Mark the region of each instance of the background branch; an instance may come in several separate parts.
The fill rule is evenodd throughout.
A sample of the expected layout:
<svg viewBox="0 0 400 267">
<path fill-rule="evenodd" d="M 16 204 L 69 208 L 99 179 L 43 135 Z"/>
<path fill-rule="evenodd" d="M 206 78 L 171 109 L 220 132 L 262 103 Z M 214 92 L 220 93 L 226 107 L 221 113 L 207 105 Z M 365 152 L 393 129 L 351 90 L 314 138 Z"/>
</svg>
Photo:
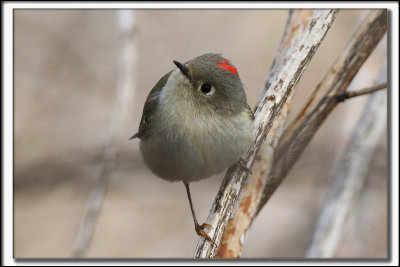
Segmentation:
<svg viewBox="0 0 400 267">
<path fill-rule="evenodd" d="M 321 210 L 310 245 L 305 256 L 311 258 L 332 257 L 334 254 L 342 233 L 344 221 L 348 215 L 350 208 L 354 205 L 363 186 L 373 153 L 385 127 L 386 107 L 387 98 L 385 92 L 377 92 L 370 96 L 362 112 L 359 120 L 354 128 L 352 136 L 337 171 L 336 176 L 325 203 Z M 380 80 L 386 80 L 386 61 L 379 77 Z"/>
<path fill-rule="evenodd" d="M 294 31 L 294 38 L 290 39 L 292 42 L 287 52 L 282 59 L 283 65 L 279 72 L 274 76 L 272 80 L 265 83 L 264 91 L 255 113 L 255 137 L 249 150 L 244 157 L 247 167 L 251 167 L 258 151 L 270 130 L 277 116 L 296 85 L 308 63 L 311 59 L 331 25 L 338 11 L 336 10 L 316 10 L 312 11 L 308 11 L 308 15 L 304 17 L 305 31 Z M 217 246 L 214 246 L 211 242 L 207 242 L 204 238 L 200 238 L 195 251 L 195 258 L 213 258 L 218 248 L 228 220 L 234 211 L 235 205 L 248 174 L 240 167 L 235 165 L 228 169 L 219 191 L 213 204 L 209 215 L 207 221 L 213 228 L 208 233 L 214 240 Z"/>
<path fill-rule="evenodd" d="M 353 35 L 349 43 L 325 76 L 323 80 L 318 86 L 303 109 L 285 131 L 275 151 L 273 163 L 262 197 L 257 210 L 257 214 L 267 202 L 290 170 L 323 122 L 339 102 L 335 96 L 344 92 L 365 61 L 374 49 L 386 32 L 387 26 L 387 10 L 372 10 L 367 16 Z"/>
<path fill-rule="evenodd" d="M 136 90 L 134 83 L 136 79 L 137 46 L 134 34 L 135 29 L 134 14 L 134 10 L 118 10 L 116 14 L 118 22 L 118 40 L 120 43 L 120 49 L 118 61 L 118 65 L 116 95 L 108 133 L 103 153 L 100 172 L 96 179 L 94 186 L 89 197 L 73 248 L 73 252 L 75 256 L 82 256 L 88 248 L 92 239 L 94 230 L 96 226 L 106 192 L 108 179 L 112 172 L 117 167 L 117 156 L 119 145 L 121 140 L 127 140 L 128 136 L 122 136 L 124 122 L 127 116 L 129 104 L 133 101 L 134 96 L 133 94 Z"/>
</svg>

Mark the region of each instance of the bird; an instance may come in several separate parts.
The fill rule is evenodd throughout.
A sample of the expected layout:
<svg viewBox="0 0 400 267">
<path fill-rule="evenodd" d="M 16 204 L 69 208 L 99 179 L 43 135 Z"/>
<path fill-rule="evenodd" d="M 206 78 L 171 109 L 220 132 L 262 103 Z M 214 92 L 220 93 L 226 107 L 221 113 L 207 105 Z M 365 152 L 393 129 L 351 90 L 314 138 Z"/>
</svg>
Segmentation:
<svg viewBox="0 0 400 267">
<path fill-rule="evenodd" d="M 215 53 L 207 53 L 183 63 L 173 60 L 176 67 L 165 75 L 158 81 L 150 92 L 145 102 L 138 130 L 130 139 L 140 138 L 140 151 L 143 159 L 148 168 L 158 177 L 171 182 L 184 182 L 197 235 L 202 236 L 211 242 L 215 244 L 211 237 L 206 233 L 205 228 L 212 228 L 210 224 L 204 223 L 200 225 L 197 220 L 193 206 L 190 190 L 189 183 L 204 179 L 221 172 L 234 164 L 238 164 L 246 170 L 251 172 L 244 164 L 242 157 L 249 147 L 253 139 L 253 129 L 254 115 L 247 102 L 246 94 L 237 69 L 231 61 Z"/>
</svg>

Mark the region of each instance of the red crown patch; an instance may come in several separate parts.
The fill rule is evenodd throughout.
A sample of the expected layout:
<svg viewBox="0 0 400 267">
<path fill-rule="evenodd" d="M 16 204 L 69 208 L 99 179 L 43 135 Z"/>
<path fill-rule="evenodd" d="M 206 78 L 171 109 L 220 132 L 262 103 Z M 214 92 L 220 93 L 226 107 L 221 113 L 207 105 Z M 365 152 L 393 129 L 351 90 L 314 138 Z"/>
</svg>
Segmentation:
<svg viewBox="0 0 400 267">
<path fill-rule="evenodd" d="M 231 72 L 235 74 L 236 75 L 238 75 L 237 69 L 233 66 L 229 64 L 230 62 L 229 60 L 225 59 L 218 63 L 218 66 L 222 68 L 226 69 Z"/>
</svg>

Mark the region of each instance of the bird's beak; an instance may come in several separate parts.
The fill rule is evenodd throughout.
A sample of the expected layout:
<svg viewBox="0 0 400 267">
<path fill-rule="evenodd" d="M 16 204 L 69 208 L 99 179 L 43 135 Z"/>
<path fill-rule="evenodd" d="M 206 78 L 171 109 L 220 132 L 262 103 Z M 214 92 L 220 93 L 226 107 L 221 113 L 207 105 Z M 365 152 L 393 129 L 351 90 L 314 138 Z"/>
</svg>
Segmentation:
<svg viewBox="0 0 400 267">
<path fill-rule="evenodd" d="M 134 134 L 131 138 L 130 136 L 129 140 L 131 140 L 138 137 L 139 135 L 139 133 Z"/>
<path fill-rule="evenodd" d="M 188 67 L 184 64 L 181 63 L 175 60 L 173 60 L 173 62 L 180 70 L 183 74 L 189 78 L 190 78 L 189 75 L 189 71 Z"/>
</svg>

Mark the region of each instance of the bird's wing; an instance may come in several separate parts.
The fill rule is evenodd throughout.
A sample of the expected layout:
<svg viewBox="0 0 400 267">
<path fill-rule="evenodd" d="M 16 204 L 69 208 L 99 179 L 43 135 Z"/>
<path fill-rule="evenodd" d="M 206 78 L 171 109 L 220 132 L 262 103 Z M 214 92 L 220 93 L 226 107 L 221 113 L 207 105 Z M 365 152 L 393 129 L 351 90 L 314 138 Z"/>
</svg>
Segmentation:
<svg viewBox="0 0 400 267">
<path fill-rule="evenodd" d="M 150 92 L 146 100 L 143 110 L 142 116 L 139 127 L 138 132 L 131 137 L 130 139 L 137 138 L 135 137 L 140 138 L 144 136 L 150 125 L 152 116 L 157 107 L 158 103 L 158 98 L 159 94 L 166 83 L 172 71 L 170 71 L 170 72 L 163 76 L 157 83 Z"/>
</svg>

